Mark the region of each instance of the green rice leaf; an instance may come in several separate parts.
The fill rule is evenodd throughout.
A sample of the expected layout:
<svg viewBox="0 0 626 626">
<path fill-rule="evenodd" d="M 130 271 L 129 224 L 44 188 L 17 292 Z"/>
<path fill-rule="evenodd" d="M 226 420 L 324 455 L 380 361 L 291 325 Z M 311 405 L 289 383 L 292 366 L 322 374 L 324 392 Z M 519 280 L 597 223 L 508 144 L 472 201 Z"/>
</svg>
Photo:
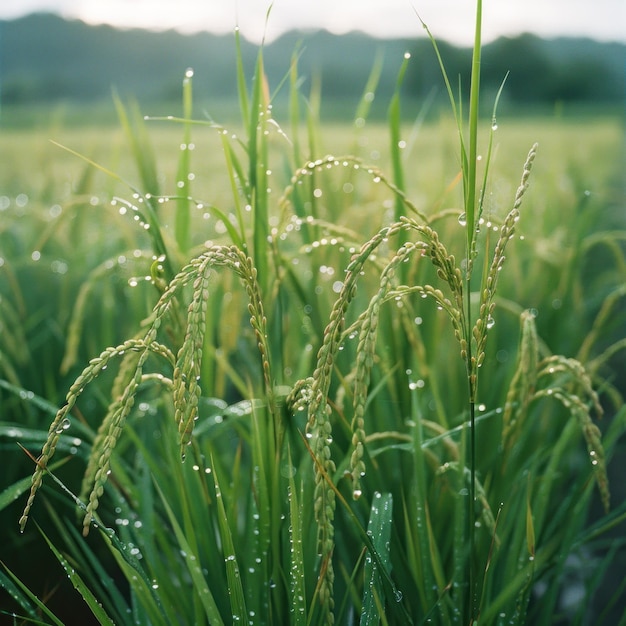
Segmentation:
<svg viewBox="0 0 626 626">
<path fill-rule="evenodd" d="M 81 577 L 49 539 L 42 529 L 38 526 L 39 531 L 70 579 L 74 587 L 81 595 L 92 612 L 93 616 L 97 619 L 99 624 L 104 625 L 113 625 L 114 623 Z"/>
<path fill-rule="evenodd" d="M 229 598 L 231 606 L 233 620 L 246 626 L 249 622 L 246 607 L 245 598 L 242 585 L 240 572 L 228 518 L 226 512 L 215 468 L 212 473 L 215 485 L 217 505 L 218 507 L 218 518 L 225 562 L 229 593 Z"/>
<path fill-rule="evenodd" d="M 57 626 L 65 626 L 36 595 L 21 581 L 17 577 L 1 560 L 0 562 L 10 577 L 8 578 L 0 571 L 0 586 L 6 589 L 11 595 L 30 615 L 34 613 L 36 616 L 39 611 L 45 615 Z M 37 624 L 48 624 L 48 622 L 41 621 L 34 618 L 27 621 Z"/>
<path fill-rule="evenodd" d="M 141 624 L 161 626 L 167 626 L 171 623 L 165 615 L 163 609 L 157 599 L 155 593 L 146 577 L 144 572 L 138 569 L 137 564 L 133 563 L 121 550 L 114 548 L 112 543 L 112 552 L 119 566 L 130 585 L 131 601 L 133 605 L 133 611 L 135 620 Z M 103 535 L 108 536 L 104 531 Z"/>
<path fill-rule="evenodd" d="M 193 553 L 191 548 L 180 525 L 177 520 L 164 494 L 158 486 L 157 487 L 170 522 L 174 531 L 177 541 L 184 556 L 185 562 L 192 580 L 194 587 L 195 593 L 199 596 L 207 618 L 209 623 L 216 626 L 223 626 L 224 622 L 218 608 L 212 593 L 204 577 L 200 564 L 199 555 Z"/>
<path fill-rule="evenodd" d="M 175 238 L 181 253 L 186 257 L 191 243 L 190 239 L 191 207 L 190 197 L 191 193 L 190 188 L 190 160 L 191 152 L 190 148 L 191 138 L 191 120 L 193 113 L 192 81 L 193 69 L 187 69 L 183 81 L 183 136 L 179 159 L 176 183 L 179 195 L 176 200 L 175 229 Z"/>
<path fill-rule="evenodd" d="M 377 569 L 380 565 L 390 572 L 391 568 L 390 551 L 390 542 L 391 536 L 393 499 L 390 493 L 381 494 L 377 492 L 373 497 L 367 533 L 372 539 L 372 544 L 379 558 L 376 562 L 369 551 L 365 559 L 365 581 L 360 622 L 361 626 L 368 626 L 379 623 L 379 618 L 384 612 L 384 590 Z"/>
<path fill-rule="evenodd" d="M 306 573 L 303 550 L 302 506 L 299 502 L 295 480 L 295 473 L 289 473 L 289 489 L 288 493 L 289 501 L 290 523 L 290 585 L 292 626 L 304 626 L 307 622 L 306 583 Z M 292 462 L 290 449 L 287 456 L 290 467 Z"/>
</svg>

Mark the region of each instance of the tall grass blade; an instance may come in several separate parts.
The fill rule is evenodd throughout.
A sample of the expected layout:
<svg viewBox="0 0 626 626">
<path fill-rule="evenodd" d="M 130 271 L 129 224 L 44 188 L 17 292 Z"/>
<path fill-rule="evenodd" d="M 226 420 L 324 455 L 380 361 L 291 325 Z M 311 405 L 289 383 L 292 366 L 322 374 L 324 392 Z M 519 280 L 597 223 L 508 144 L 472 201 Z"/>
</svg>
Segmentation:
<svg viewBox="0 0 626 626">
<path fill-rule="evenodd" d="M 51 140 L 53 144 L 73 155 L 83 160 L 104 173 L 128 187 L 134 194 L 136 198 L 142 198 L 141 210 L 133 204 L 132 207 L 141 222 L 148 226 L 147 230 L 152 241 L 155 256 L 164 256 L 163 263 L 166 269 L 166 275 L 168 279 L 172 277 L 173 273 L 171 263 L 161 230 L 161 225 L 155 209 L 153 201 L 153 196 L 146 197 L 141 190 L 126 180 L 118 174 L 76 151 L 55 141 Z"/>
<path fill-rule="evenodd" d="M 232 616 L 233 621 L 246 625 L 249 623 L 239 567 L 229 521 L 224 504 L 221 490 L 219 484 L 215 469 L 212 473 L 215 485 L 218 521 L 224 556 Z"/>
<path fill-rule="evenodd" d="M 193 113 L 193 94 L 192 89 L 193 71 L 190 67 L 185 73 L 182 91 L 183 113 L 183 138 L 181 146 L 177 175 L 177 192 L 175 222 L 175 238 L 180 252 L 186 257 L 191 243 L 190 234 L 191 210 L 191 174 L 190 167 L 191 145 L 191 121 Z"/>
<path fill-rule="evenodd" d="M 227 173 L 230 183 L 237 222 L 237 229 L 225 213 L 221 212 L 217 213 L 225 226 L 233 243 L 246 253 L 250 253 L 245 232 L 244 211 L 242 205 L 242 199 L 247 203 L 252 202 L 251 193 L 244 169 L 225 132 L 222 130 L 221 137 Z"/>
<path fill-rule="evenodd" d="M 207 584 L 201 569 L 199 555 L 194 553 L 164 494 L 157 486 L 161 499 L 179 546 L 184 555 L 185 562 L 194 587 L 194 593 L 200 597 L 209 625 L 223 626 L 224 622 L 210 589 Z"/>
<path fill-rule="evenodd" d="M 263 63 L 263 51 L 261 47 L 258 55 L 253 85 L 248 135 L 249 178 L 252 197 L 253 219 L 253 239 L 254 261 L 262 293 L 266 294 L 269 282 L 268 249 L 269 222 L 268 205 L 268 165 L 269 161 L 268 144 L 269 89 Z"/>
<path fill-rule="evenodd" d="M 30 615 L 35 611 L 44 615 L 50 619 L 51 623 L 57 626 L 65 626 L 50 610 L 2 561 L 0 563 L 9 576 L 7 577 L 0 571 L 0 585 L 8 591 L 15 601 L 17 601 Z M 42 624 L 47 624 L 47 622 L 38 622 Z"/>
<path fill-rule="evenodd" d="M 391 568 L 390 553 L 390 545 L 392 522 L 392 507 L 393 499 L 390 493 L 381 494 L 377 492 L 374 494 L 367 531 L 378 554 L 381 565 L 390 572 Z M 385 595 L 377 570 L 378 565 L 369 552 L 365 558 L 364 575 L 365 581 L 360 622 L 360 626 L 369 626 L 379 623 L 379 617 L 384 613 Z M 398 601 L 397 597 L 391 601 Z"/>
<path fill-rule="evenodd" d="M 160 196 L 160 186 L 158 180 L 156 160 L 143 119 L 139 113 L 137 104 L 133 105 L 131 114 L 134 114 L 134 127 L 131 120 L 129 112 L 116 92 L 113 92 L 113 98 L 120 123 L 124 131 L 138 170 L 144 191 L 154 196 Z"/>
<path fill-rule="evenodd" d="M 303 549 L 303 526 L 302 511 L 303 504 L 301 499 L 302 491 L 299 498 L 295 478 L 295 472 L 290 472 L 288 498 L 289 496 L 290 536 L 290 566 L 289 570 L 291 614 L 292 618 L 291 622 L 292 626 L 305 626 L 307 622 L 307 608 L 306 581 L 307 577 Z M 287 457 L 290 467 L 292 462 L 290 449 Z"/>
<path fill-rule="evenodd" d="M 390 133 L 390 151 L 394 186 L 401 191 L 406 192 L 402 159 L 401 134 L 401 126 L 402 122 L 400 101 L 402 87 L 410 59 L 410 53 L 405 53 L 403 61 L 397 77 L 395 90 L 390 103 L 388 111 L 388 118 Z M 394 220 L 398 221 L 402 218 L 406 210 L 405 205 L 401 197 L 397 194 L 395 202 Z M 402 239 L 404 232 L 400 237 L 400 244 L 404 243 L 406 239 Z"/>
<path fill-rule="evenodd" d="M 473 241 L 476 235 L 476 193 L 477 171 L 479 104 L 482 43 L 482 0 L 477 0 L 476 6 L 475 32 L 473 45 L 472 64 L 470 83 L 469 124 L 469 143 L 468 166 L 466 177 L 465 210 L 467 223 L 466 227 L 467 243 L 466 248 L 469 253 L 473 248 Z"/>
<path fill-rule="evenodd" d="M 249 117 L 249 97 L 245 70 L 243 60 L 243 56 L 241 44 L 241 38 L 239 26 L 235 27 L 235 40 L 236 62 L 237 68 L 236 73 L 238 90 L 239 104 L 239 109 L 244 126 L 248 123 Z"/>
<path fill-rule="evenodd" d="M 128 551 L 125 546 L 121 551 L 114 544 L 110 544 L 112 553 L 123 574 L 130 584 L 131 608 L 135 622 L 141 624 L 160 626 L 167 626 L 172 623 L 167 617 L 156 597 L 156 595 L 142 570 L 136 564 L 132 564 L 123 551 Z"/>
<path fill-rule="evenodd" d="M 380 49 L 376 55 L 362 94 L 356 109 L 354 123 L 357 129 L 364 127 L 366 121 L 370 113 L 382 72 L 383 68 L 384 55 Z"/>
<path fill-rule="evenodd" d="M 113 621 L 108 615 L 90 589 L 84 582 L 80 576 L 67 560 L 54 545 L 42 529 L 38 527 L 41 534 L 51 550 L 65 571 L 72 583 L 74 587 L 81 595 L 99 624 L 104 625 L 114 625 Z"/>
<path fill-rule="evenodd" d="M 72 556 L 85 575 L 86 584 L 98 599 L 108 610 L 114 623 L 119 624 L 123 623 L 128 614 L 129 607 L 126 599 L 123 595 L 123 591 L 118 588 L 114 580 L 106 570 L 98 555 L 89 545 L 75 527 L 66 522 L 67 529 L 63 524 L 50 505 L 48 509 L 62 538 L 65 545 L 72 546 Z"/>
<path fill-rule="evenodd" d="M 0 571 L 0 588 L 4 589 L 14 602 L 15 601 L 27 614 L 27 616 L 19 616 L 14 612 L 9 613 L 7 609 L 0 609 L 0 615 L 4 615 L 8 617 L 12 617 L 15 623 L 18 618 L 25 621 L 28 620 L 29 623 L 36 623 L 43 624 L 47 623 L 37 619 L 37 611 L 33 603 L 4 572 Z M 0 566 L 6 570 L 10 571 L 4 562 L 0 561 Z"/>
</svg>

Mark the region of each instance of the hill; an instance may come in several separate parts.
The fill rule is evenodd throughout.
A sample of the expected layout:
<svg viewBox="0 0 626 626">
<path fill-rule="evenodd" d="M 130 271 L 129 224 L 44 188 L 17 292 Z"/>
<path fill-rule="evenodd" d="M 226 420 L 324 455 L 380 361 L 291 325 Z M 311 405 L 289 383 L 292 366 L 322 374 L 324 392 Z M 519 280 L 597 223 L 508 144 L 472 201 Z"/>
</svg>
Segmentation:
<svg viewBox="0 0 626 626">
<path fill-rule="evenodd" d="M 68 21 L 52 14 L 33 14 L 16 20 L 0 22 L 0 97 L 4 105 L 60 102 L 93 102 L 109 98 L 113 87 L 123 96 L 134 96 L 141 102 L 179 100 L 181 80 L 187 67 L 193 67 L 196 75 L 194 87 L 197 98 L 204 101 L 232 99 L 236 94 L 236 56 L 234 36 L 204 33 L 185 35 L 175 31 L 155 32 L 135 29 L 121 30 L 106 26 L 91 26 L 79 21 Z M 587 39 L 562 39 L 546 40 L 527 34 L 514 38 L 503 38 L 485 46 L 483 56 L 483 86 L 495 91 L 508 71 L 506 97 L 517 103 L 551 103 L 558 101 L 593 103 L 615 103 L 624 98 L 623 64 L 626 57 L 626 44 L 602 43 Z M 324 102 L 353 103 L 359 99 L 377 57 L 382 54 L 383 64 L 378 93 L 381 103 L 393 90 L 404 53 L 410 51 L 412 58 L 405 84 L 406 95 L 424 97 L 436 88 L 442 93 L 442 79 L 431 44 L 425 39 L 379 40 L 358 32 L 338 36 L 322 31 L 289 32 L 265 47 L 264 56 L 270 87 L 274 90 L 287 74 L 295 50 L 299 50 L 299 73 L 309 86 L 314 76 L 321 80 Z M 450 77 L 468 81 L 471 51 L 441 42 L 440 46 Z M 251 77 L 258 48 L 253 43 L 242 40 L 242 57 Z"/>
</svg>

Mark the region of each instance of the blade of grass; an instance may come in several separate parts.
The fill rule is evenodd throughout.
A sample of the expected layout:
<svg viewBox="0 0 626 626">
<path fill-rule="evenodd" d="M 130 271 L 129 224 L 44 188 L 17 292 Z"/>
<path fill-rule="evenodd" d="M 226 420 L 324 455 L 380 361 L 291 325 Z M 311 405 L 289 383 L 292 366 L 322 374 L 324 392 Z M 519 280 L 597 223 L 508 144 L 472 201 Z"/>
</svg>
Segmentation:
<svg viewBox="0 0 626 626">
<path fill-rule="evenodd" d="M 44 398 L 23 387 L 16 384 L 13 384 L 5 380 L 0 380 L 0 387 L 19 397 L 27 400 L 29 404 L 32 404 L 49 415 L 53 417 L 56 413 L 58 407 L 48 401 Z M 9 424 L 6 428 L 13 428 Z M 4 423 L 1 423 L 4 428 Z M 5 431 L 3 434 L 7 434 Z"/>
<path fill-rule="evenodd" d="M 50 619 L 52 623 L 58 626 L 65 626 L 37 596 L 0 560 L 0 563 L 7 573 L 10 578 L 6 578 L 0 571 L 0 585 L 9 591 L 11 595 L 29 614 L 34 610 L 33 606 Z M 48 622 L 40 622 L 39 623 L 45 624 Z"/>
<path fill-rule="evenodd" d="M 298 498 L 295 480 L 295 472 L 289 472 L 289 490 L 288 494 L 289 502 L 290 528 L 290 569 L 289 567 L 292 626 L 305 626 L 307 622 L 306 581 L 306 572 L 304 563 L 303 540 L 301 509 Z M 290 467 L 292 462 L 290 448 L 288 448 L 287 457 Z"/>
<path fill-rule="evenodd" d="M 130 588 L 132 610 L 135 623 L 150 625 L 166 626 L 172 623 L 166 616 L 155 592 L 137 560 L 129 554 L 128 548 L 116 537 L 102 530 L 102 535 L 108 540 L 112 540 L 109 544 L 112 553 L 117 563 L 129 584 Z"/>
<path fill-rule="evenodd" d="M 316 464 L 326 483 L 333 491 L 353 523 L 354 528 L 367 547 L 376 563 L 382 581 L 388 597 L 392 597 L 396 600 L 390 606 L 390 613 L 398 616 L 403 624 L 409 625 L 414 623 L 402 602 L 403 594 L 397 587 L 393 581 L 374 545 L 371 538 L 361 524 L 356 515 L 314 454 L 306 438 L 302 434 L 302 439 L 307 450 L 313 460 Z"/>
<path fill-rule="evenodd" d="M 384 55 L 381 48 L 377 52 L 364 89 L 356 110 L 355 117 L 355 125 L 357 129 L 363 127 L 364 123 L 369 115 L 382 72 L 383 68 Z"/>
<path fill-rule="evenodd" d="M 91 522 L 100 532 L 114 557 L 127 579 L 130 585 L 131 594 L 137 598 L 145 612 L 145 616 L 149 623 L 165 626 L 168 622 L 159 599 L 137 557 L 117 535 L 113 529 L 105 527 L 98 516 L 94 514 Z M 86 505 L 47 467 L 46 472 L 62 490 L 82 511 L 86 511 Z M 140 616 L 137 612 L 137 607 L 133 607 L 137 624 L 144 622 L 138 621 Z"/>
<path fill-rule="evenodd" d="M 244 169 L 228 138 L 227 133 L 223 131 L 221 137 L 227 173 L 229 178 L 234 206 L 237 219 L 238 231 L 236 231 L 234 226 L 225 215 L 220 215 L 221 219 L 228 231 L 234 244 L 247 253 L 248 247 L 245 235 L 245 227 L 241 202 L 242 201 L 241 194 L 243 193 L 248 206 L 252 201 L 249 185 L 245 177 Z"/>
<path fill-rule="evenodd" d="M 413 527 L 412 534 L 415 539 L 414 544 L 416 551 L 414 555 L 415 576 L 418 583 L 418 588 L 422 605 L 427 608 L 434 607 L 437 603 L 437 589 L 436 582 L 429 557 L 431 548 L 429 541 L 428 530 L 430 526 L 428 522 L 428 508 L 426 482 L 427 468 L 427 463 L 423 450 L 424 444 L 423 429 L 419 413 L 416 393 L 414 389 L 411 394 L 413 423 L 412 431 L 413 443 L 413 476 L 409 514 Z"/>
<path fill-rule="evenodd" d="M 81 159 L 121 183 L 127 186 L 136 196 L 143 199 L 141 205 L 146 214 L 137 210 L 137 213 L 145 224 L 149 226 L 148 231 L 153 243 L 155 256 L 164 256 L 163 264 L 166 269 L 166 275 L 170 280 L 174 275 L 166 246 L 161 233 L 161 226 L 152 201 L 152 197 L 147 197 L 137 188 L 121 176 L 94 161 L 82 154 L 68 147 L 54 141 L 50 140 L 56 146 Z"/>
<path fill-rule="evenodd" d="M 108 615 L 98 600 L 80 576 L 67 560 L 54 545 L 41 528 L 37 525 L 39 531 L 68 576 L 74 587 L 80 594 L 97 620 L 99 624 L 106 625 L 114 625 L 113 621 Z"/>
<path fill-rule="evenodd" d="M 235 30 L 235 39 L 236 61 L 237 71 L 236 69 L 239 103 L 239 108 L 244 126 L 247 124 L 249 117 L 249 112 L 248 91 L 246 83 L 246 76 L 243 61 L 243 55 L 241 45 L 240 28 L 237 26 Z"/>
<path fill-rule="evenodd" d="M 193 583 L 195 592 L 199 595 L 209 624 L 219 626 L 223 626 L 224 622 L 218 608 L 213 596 L 202 573 L 198 554 L 194 554 L 164 494 L 157 484 L 156 486 L 181 550 L 184 554 L 185 563 L 187 567 Z"/>
<path fill-rule="evenodd" d="M 387 570 L 391 572 L 390 544 L 392 521 L 392 507 L 393 499 L 390 493 L 381 494 L 376 492 L 373 498 L 367 532 L 370 536 L 383 564 Z M 384 613 L 384 606 L 380 606 L 384 601 L 384 591 L 372 555 L 368 552 L 365 559 L 365 581 L 360 622 L 361 626 L 368 626 L 374 624 L 378 624 L 380 615 Z"/>
<path fill-rule="evenodd" d="M 245 625 L 249 624 L 248 617 L 237 557 L 228 518 L 226 512 L 216 470 L 212 472 L 215 488 L 218 511 L 218 518 L 225 562 L 229 593 L 229 598 L 231 605 L 232 615 L 232 619 Z"/>
<path fill-rule="evenodd" d="M 146 192 L 156 196 L 160 195 L 160 187 L 158 181 L 156 161 L 143 120 L 138 111 L 137 105 L 133 105 L 133 112 L 135 115 L 135 129 L 131 122 L 128 111 L 118 94 L 114 91 L 113 98 L 118 117 L 130 146 L 136 165 L 140 175 L 140 179 L 143 187 Z"/>
<path fill-rule="evenodd" d="M 390 151 L 394 185 L 401 191 L 405 192 L 405 186 L 401 147 L 401 111 L 400 102 L 401 90 L 404 80 L 410 59 L 410 53 L 405 53 L 402 64 L 400 68 L 396 82 L 396 86 L 388 110 L 388 121 L 390 133 Z M 395 205 L 395 221 L 399 221 L 406 211 L 406 208 L 400 196 L 396 194 Z M 399 246 L 406 242 L 407 233 L 402 232 L 399 236 Z"/>
<path fill-rule="evenodd" d="M 31 475 L 21 479 L 3 490 L 0 494 L 0 512 L 29 490 L 32 483 Z M 66 463 L 68 459 L 62 459 L 51 465 L 50 470 L 54 470 Z M 43 439 L 45 441 L 45 435 Z"/>
<path fill-rule="evenodd" d="M 46 500 L 46 509 L 59 534 L 60 539 L 68 548 L 69 553 L 77 568 L 83 572 L 85 584 L 101 605 L 108 608 L 112 621 L 117 624 L 122 624 L 127 617 L 129 610 L 128 603 L 99 558 L 82 535 L 77 530 L 73 524 L 67 520 L 62 521 L 56 509 Z"/>
<path fill-rule="evenodd" d="M 476 217 L 475 213 L 476 203 L 476 191 L 478 144 L 478 129 L 481 59 L 482 45 L 481 41 L 482 23 L 482 0 L 477 0 L 476 5 L 475 32 L 473 46 L 472 65 L 470 83 L 469 124 L 469 147 L 466 196 L 465 200 L 467 247 L 468 255 L 473 247 L 473 241 L 476 235 Z"/>
<path fill-rule="evenodd" d="M 253 199 L 253 239 L 254 263 L 262 293 L 268 293 L 268 244 L 269 226 L 268 203 L 268 119 L 269 112 L 268 107 L 269 95 L 263 60 L 262 47 L 259 51 L 252 91 L 252 101 L 249 124 L 249 132 L 248 155 L 250 163 L 249 176 Z"/>
<path fill-rule="evenodd" d="M 193 113 L 193 97 L 192 86 L 193 70 L 189 67 L 185 73 L 182 90 L 183 110 L 183 136 L 177 172 L 177 185 L 180 195 L 176 201 L 175 226 L 175 238 L 181 253 L 186 257 L 191 244 L 190 233 L 191 204 L 190 199 L 190 185 L 191 179 L 190 175 L 191 137 L 191 120 Z"/>
<path fill-rule="evenodd" d="M 479 109 L 482 16 L 482 0 L 477 0 L 474 42 L 470 83 L 469 129 L 469 152 L 466 191 L 464 203 L 466 218 L 466 253 L 467 263 L 466 286 L 466 317 L 468 324 L 466 337 L 470 338 L 470 326 L 472 318 L 471 301 L 471 255 L 476 236 L 475 217 L 476 190 L 477 140 Z M 468 585 L 470 620 L 477 621 L 480 596 L 477 586 L 478 574 L 475 570 L 475 533 L 474 514 L 476 498 L 476 441 L 475 408 L 477 377 L 477 372 L 472 364 L 471 341 L 467 341 L 468 349 L 467 365 L 468 369 L 470 425 L 469 438 L 470 485 L 467 522 L 469 538 L 468 571 Z"/>
<path fill-rule="evenodd" d="M 296 166 L 303 161 L 301 151 L 299 135 L 300 123 L 300 106 L 301 90 L 300 92 L 301 80 L 298 74 L 298 63 L 303 50 L 300 42 L 294 49 L 292 54 L 289 72 L 289 111 L 290 133 L 292 148 L 293 161 Z"/>
</svg>

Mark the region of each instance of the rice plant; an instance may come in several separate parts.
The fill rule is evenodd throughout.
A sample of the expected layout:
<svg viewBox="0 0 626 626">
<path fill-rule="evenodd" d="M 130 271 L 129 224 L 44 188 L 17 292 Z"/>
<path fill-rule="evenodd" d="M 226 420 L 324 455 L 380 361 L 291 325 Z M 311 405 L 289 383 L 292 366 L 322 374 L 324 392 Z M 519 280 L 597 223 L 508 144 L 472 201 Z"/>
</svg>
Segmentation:
<svg viewBox="0 0 626 626">
<path fill-rule="evenodd" d="M 601 330 L 625 290 L 610 276 L 597 315 L 576 355 L 553 354 L 540 336 L 536 313 L 515 300 L 515 289 L 506 290 L 508 264 L 514 265 L 531 172 L 541 158 L 536 144 L 530 144 L 518 186 L 500 211 L 487 206 L 497 100 L 488 132 L 486 158 L 479 159 L 481 4 L 479 0 L 467 121 L 442 64 L 458 138 L 458 170 L 441 201 L 424 208 L 410 198 L 401 146 L 400 86 L 410 59 L 404 58 L 389 113 L 391 176 L 359 155 L 319 155 L 315 87 L 307 99 L 299 91 L 296 53 L 278 91 L 287 88 L 291 110 L 288 133 L 275 117 L 260 50 L 251 87 L 239 66 L 241 133 L 235 133 L 211 120 L 192 120 L 192 70 L 183 77 L 183 116 L 149 123 L 179 123 L 183 138 L 174 193 L 162 192 L 142 120 L 117 101 L 119 115 L 136 159 L 141 185 L 129 185 L 129 199 L 113 198 L 114 208 L 133 217 L 147 247 L 135 258 L 145 263 L 151 309 L 132 337 L 102 350 L 77 376 L 48 428 L 30 483 L 20 479 L 5 496 L 15 498 L 31 488 L 19 524 L 24 532 L 47 474 L 81 515 L 82 530 L 48 503 L 47 510 L 67 553 L 49 540 L 50 548 L 99 623 L 182 624 L 477 624 L 551 623 L 559 608 L 560 581 L 570 555 L 625 519 L 625 503 L 611 510 L 607 466 L 626 419 L 619 387 L 611 381 L 610 359 L 624 347 L 623 336 L 599 350 Z M 232 197 L 229 211 L 193 197 L 192 132 L 218 132 Z M 80 494 L 74 495 L 57 475 L 53 455 L 71 445 L 70 433 L 78 433 L 86 462 Z M 30 620 L 59 621 L 11 571 L 0 580 Z M 81 397 L 112 370 L 104 414 L 97 426 L 80 415 Z M 90 293 L 83 290 L 73 310 L 63 368 L 75 366 Z M 89 536 L 94 530 L 126 582 L 121 588 Z M 606 236 L 601 244 L 625 267 L 619 236 Z M 586 523 L 593 497 L 598 497 L 606 513 L 594 526 Z M 106 279 L 108 265 L 96 266 L 84 289 Z M 384 189 L 388 201 L 366 210 L 367 195 Z M 212 217 L 211 226 L 199 233 L 198 205 Z M 346 194 L 355 188 L 364 190 L 345 213 Z M 497 359 L 498 349 L 516 352 L 505 368 Z M 613 419 L 602 434 L 596 422 L 608 409 Z M 497 329 L 518 324 L 513 341 Z M 582 620 L 586 597 L 573 608 Z M 86 163 L 106 174 L 111 172 L 88 158 Z M 281 169 L 287 184 L 275 189 Z M 374 67 L 367 94 L 377 81 Z M 365 99 L 357 115 L 367 115 Z"/>
</svg>

